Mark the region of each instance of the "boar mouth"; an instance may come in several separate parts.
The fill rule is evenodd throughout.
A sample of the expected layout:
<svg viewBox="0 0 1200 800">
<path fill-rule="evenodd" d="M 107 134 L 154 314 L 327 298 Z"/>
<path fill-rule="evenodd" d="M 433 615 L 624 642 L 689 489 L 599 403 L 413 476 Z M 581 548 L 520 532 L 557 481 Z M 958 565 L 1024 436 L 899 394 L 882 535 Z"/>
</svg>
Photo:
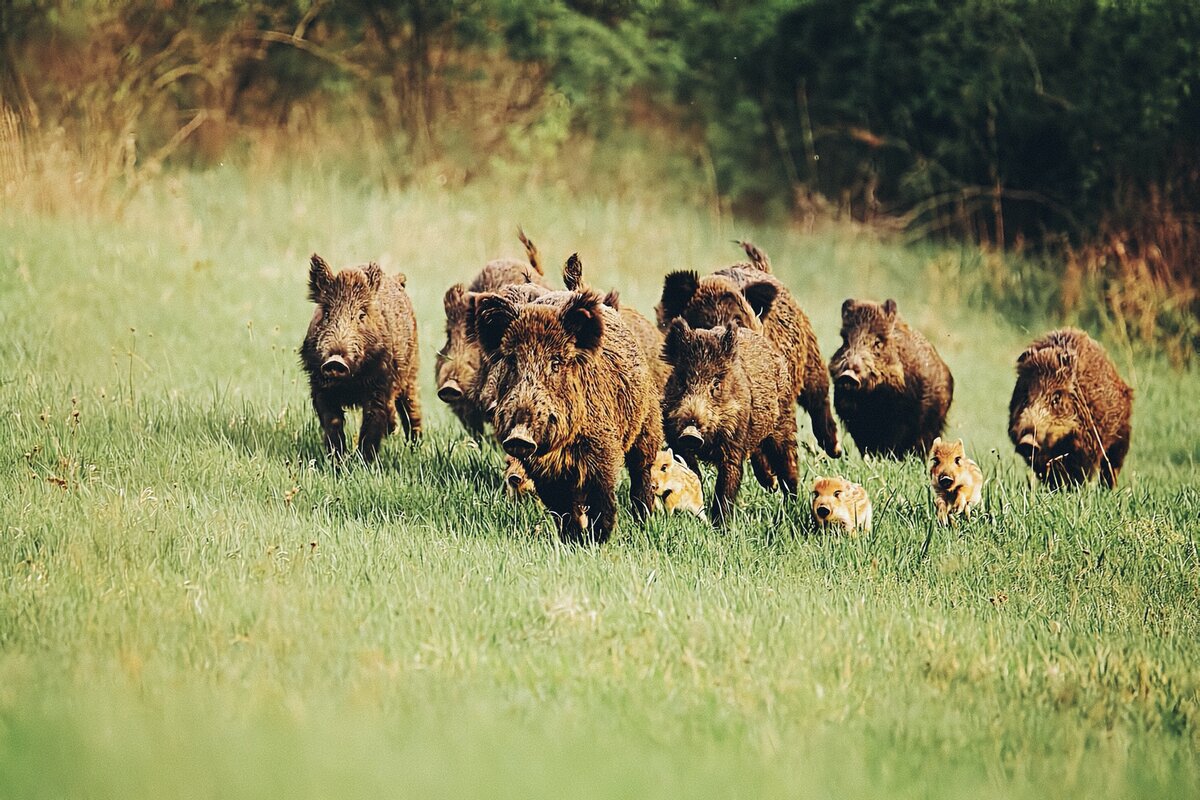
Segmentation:
<svg viewBox="0 0 1200 800">
<path fill-rule="evenodd" d="M 457 381 L 450 379 L 445 382 L 439 389 L 437 394 L 440 400 L 446 403 L 453 403 L 462 399 L 464 394 L 460 385 Z"/>
<path fill-rule="evenodd" d="M 349 365 L 343 357 L 335 355 L 326 359 L 321 366 L 321 373 L 325 378 L 334 379 L 339 379 L 347 377 L 350 373 Z"/>
</svg>

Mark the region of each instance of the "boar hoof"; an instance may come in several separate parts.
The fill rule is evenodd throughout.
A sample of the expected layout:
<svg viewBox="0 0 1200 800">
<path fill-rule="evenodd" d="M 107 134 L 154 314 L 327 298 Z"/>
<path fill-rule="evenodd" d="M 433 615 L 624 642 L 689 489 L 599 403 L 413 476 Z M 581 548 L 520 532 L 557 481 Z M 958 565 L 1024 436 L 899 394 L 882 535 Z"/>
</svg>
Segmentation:
<svg viewBox="0 0 1200 800">
<path fill-rule="evenodd" d="M 463 393 L 461 388 L 457 381 L 451 380 L 447 380 L 439 389 L 437 394 L 440 400 L 447 403 L 452 403 L 462 399 Z"/>
<path fill-rule="evenodd" d="M 345 359 L 340 356 L 332 356 L 321 364 L 321 372 L 327 377 L 346 377 L 349 373 L 349 367 Z"/>
</svg>

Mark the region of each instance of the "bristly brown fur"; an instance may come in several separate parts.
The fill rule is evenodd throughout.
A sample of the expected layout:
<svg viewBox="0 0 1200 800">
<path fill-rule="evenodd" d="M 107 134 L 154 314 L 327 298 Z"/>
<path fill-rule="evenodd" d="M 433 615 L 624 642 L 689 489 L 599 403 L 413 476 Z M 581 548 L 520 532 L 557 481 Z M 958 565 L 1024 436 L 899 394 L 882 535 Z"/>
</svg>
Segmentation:
<svg viewBox="0 0 1200 800">
<path fill-rule="evenodd" d="M 554 514 L 562 538 L 571 541 L 605 541 L 616 526 L 616 484 L 622 461 L 629 471 L 631 504 L 634 517 L 642 520 L 653 504 L 648 471 L 662 443 L 662 430 L 649 366 L 635 338 L 619 313 L 605 304 L 596 292 L 549 292 L 531 302 L 518 303 L 503 294 L 487 293 L 478 298 L 475 317 L 478 338 L 492 367 L 488 379 L 497 400 L 493 417 L 496 433 L 508 453 L 519 459 L 546 508 Z"/>
<path fill-rule="evenodd" d="M 757 479 L 768 489 L 774 488 L 776 476 L 785 494 L 795 494 L 798 478 L 794 397 L 787 361 L 761 333 L 732 323 L 718 328 L 693 330 L 683 318 L 673 321 L 663 349 L 663 359 L 672 365 L 662 403 L 665 437 L 673 450 L 680 453 L 698 475 L 698 459 L 717 465 L 717 483 L 712 502 L 712 522 L 724 525 L 739 491 L 745 458 L 751 457 Z M 694 447 L 686 432 L 693 427 L 702 438 L 698 447 Z"/>
<path fill-rule="evenodd" d="M 1033 342 L 1017 359 L 1017 381 L 1010 403 L 1009 437 L 1040 480 L 1055 488 L 1089 481 L 1098 476 L 1105 487 L 1114 488 L 1131 442 L 1132 389 L 1122 380 L 1102 347 L 1084 332 L 1073 328 L 1054 331 Z"/>
<path fill-rule="evenodd" d="M 900 457 L 912 453 L 924 456 L 933 440 L 942 433 L 953 395 L 954 381 L 948 367 L 925 337 L 908 326 L 898 313 L 895 301 L 889 300 L 883 304 L 849 299 L 842 306 L 842 344 L 830 360 L 829 372 L 835 383 L 834 405 L 855 443 L 864 454 Z"/>
<path fill-rule="evenodd" d="M 323 258 L 312 255 L 309 277 L 309 298 L 317 306 L 300 351 L 301 362 L 309 377 L 312 403 L 320 421 L 327 449 L 337 458 L 345 452 L 344 409 L 349 405 L 363 408 L 363 421 L 357 448 L 367 462 L 374 460 L 383 438 L 395 429 L 397 413 L 410 438 L 420 435 L 421 421 L 416 381 L 418 362 L 417 331 L 412 305 L 404 289 L 404 276 L 385 276 L 377 264 L 345 269 L 335 275 Z M 332 358 L 341 359 L 347 372 L 337 377 L 323 373 L 323 364 Z"/>
<path fill-rule="evenodd" d="M 694 328 L 708 328 L 735 321 L 743 327 L 761 331 L 787 360 L 794 398 L 809 415 L 818 444 L 831 457 L 840 457 L 841 447 L 830 407 L 828 374 L 809 320 L 785 286 L 769 272 L 769 258 L 757 248 L 750 245 L 758 256 L 757 263 L 735 265 L 702 278 L 693 271 L 677 271 L 666 276 L 661 300 L 657 309 L 659 329 L 665 332 L 674 318 L 682 317 Z"/>
</svg>

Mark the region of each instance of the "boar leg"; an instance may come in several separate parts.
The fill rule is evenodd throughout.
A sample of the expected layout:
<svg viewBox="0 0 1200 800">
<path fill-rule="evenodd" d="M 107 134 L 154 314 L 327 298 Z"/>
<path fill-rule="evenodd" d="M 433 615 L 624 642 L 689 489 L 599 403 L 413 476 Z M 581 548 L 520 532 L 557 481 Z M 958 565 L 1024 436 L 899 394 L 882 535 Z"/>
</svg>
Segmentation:
<svg viewBox="0 0 1200 800">
<path fill-rule="evenodd" d="M 410 387 L 397 396 L 395 406 L 397 414 L 404 428 L 407 437 L 410 441 L 415 440 L 420 436 L 422 427 L 422 418 L 415 387 Z"/>
<path fill-rule="evenodd" d="M 769 491 L 773 491 L 776 487 L 777 483 L 776 477 L 767 457 L 761 450 L 756 450 L 751 455 L 751 464 L 754 476 L 763 488 Z"/>
<path fill-rule="evenodd" d="M 617 513 L 615 491 L 615 481 L 606 485 L 596 480 L 584 486 L 590 531 L 582 531 L 585 540 L 599 544 L 607 541 L 615 527 Z"/>
<path fill-rule="evenodd" d="M 1101 466 L 1101 479 L 1106 487 L 1112 489 L 1116 488 L 1117 479 L 1130 445 L 1129 440 L 1129 431 L 1125 430 L 1118 440 L 1105 452 L 1104 459 Z"/>
<path fill-rule="evenodd" d="M 625 464 L 630 477 L 630 497 L 632 516 L 639 522 L 643 521 L 654 507 L 654 497 L 650 483 L 650 471 L 662 443 L 661 428 L 656 429 L 654 425 L 648 422 L 625 455 Z"/>
<path fill-rule="evenodd" d="M 843 453 L 836 424 L 832 415 L 828 393 L 828 382 L 816 386 L 807 386 L 798 399 L 800 405 L 810 415 L 814 435 L 818 444 L 826 454 L 833 458 L 839 458 Z"/>
<path fill-rule="evenodd" d="M 561 540 L 577 543 L 582 540 L 583 530 L 580 525 L 581 516 L 584 512 L 582 499 L 571 482 L 560 479 L 541 478 L 534 481 L 536 491 L 546 510 L 550 512 L 555 521 Z"/>
<path fill-rule="evenodd" d="M 365 462 L 371 463 L 377 455 L 383 438 L 394 430 L 395 426 L 394 405 L 390 402 L 381 402 L 378 398 L 374 398 L 363 406 L 363 420 L 359 440 L 359 450 Z"/>
<path fill-rule="evenodd" d="M 784 494 L 790 496 L 796 493 L 798 482 L 798 469 L 796 447 L 794 436 L 771 436 L 762 443 L 760 452 L 770 464 L 773 470 L 778 477 Z"/>
<path fill-rule="evenodd" d="M 730 513 L 739 491 L 742 480 L 744 453 L 727 453 L 718 464 L 718 471 L 711 511 L 713 522 L 723 527 L 727 522 L 727 517 Z"/>
<path fill-rule="evenodd" d="M 345 450 L 345 435 L 344 428 L 345 420 L 343 407 L 329 402 L 323 395 L 314 395 L 312 399 L 314 408 L 322 428 L 326 451 L 336 458 L 341 458 Z"/>
</svg>

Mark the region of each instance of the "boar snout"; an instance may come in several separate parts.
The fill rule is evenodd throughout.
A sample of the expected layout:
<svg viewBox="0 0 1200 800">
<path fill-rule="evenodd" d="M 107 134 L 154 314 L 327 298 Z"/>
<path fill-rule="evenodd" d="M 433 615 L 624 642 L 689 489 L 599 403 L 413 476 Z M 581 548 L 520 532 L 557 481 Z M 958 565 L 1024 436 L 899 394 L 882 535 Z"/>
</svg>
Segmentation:
<svg viewBox="0 0 1200 800">
<path fill-rule="evenodd" d="M 349 366 L 345 358 L 339 355 L 333 355 L 326 359 L 321 366 L 321 372 L 325 377 L 336 378 L 340 378 L 348 376 L 350 371 Z"/>
<path fill-rule="evenodd" d="M 1028 458 L 1033 456 L 1039 446 L 1038 442 L 1032 431 L 1026 430 L 1018 441 L 1016 448 L 1018 453 Z"/>
<path fill-rule="evenodd" d="M 952 476 L 943 474 L 938 479 L 938 485 L 943 489 L 950 489 L 953 484 L 954 480 Z"/>
<path fill-rule="evenodd" d="M 816 507 L 815 512 L 819 518 L 824 519 L 828 517 L 830 513 L 830 509 L 826 506 L 821 505 Z"/>
<path fill-rule="evenodd" d="M 438 390 L 437 394 L 440 400 L 447 403 L 453 403 L 463 398 L 463 392 L 460 384 L 455 379 L 447 379 Z"/>
<path fill-rule="evenodd" d="M 681 431 L 679 438 L 679 443 L 680 447 L 688 449 L 696 449 L 704 445 L 704 440 L 702 435 L 696 425 L 689 425 Z"/>
<path fill-rule="evenodd" d="M 523 480 L 521 475 L 515 473 L 507 475 L 507 483 L 513 490 L 519 489 Z"/>
<path fill-rule="evenodd" d="M 845 388 L 854 389 L 861 387 L 862 381 L 856 372 L 850 369 L 846 369 L 837 375 L 835 379 L 838 385 Z"/>
<path fill-rule="evenodd" d="M 502 443 L 503 449 L 507 453 L 515 458 L 526 458 L 532 455 L 538 448 L 527 425 L 518 425 L 512 429 Z"/>
</svg>

